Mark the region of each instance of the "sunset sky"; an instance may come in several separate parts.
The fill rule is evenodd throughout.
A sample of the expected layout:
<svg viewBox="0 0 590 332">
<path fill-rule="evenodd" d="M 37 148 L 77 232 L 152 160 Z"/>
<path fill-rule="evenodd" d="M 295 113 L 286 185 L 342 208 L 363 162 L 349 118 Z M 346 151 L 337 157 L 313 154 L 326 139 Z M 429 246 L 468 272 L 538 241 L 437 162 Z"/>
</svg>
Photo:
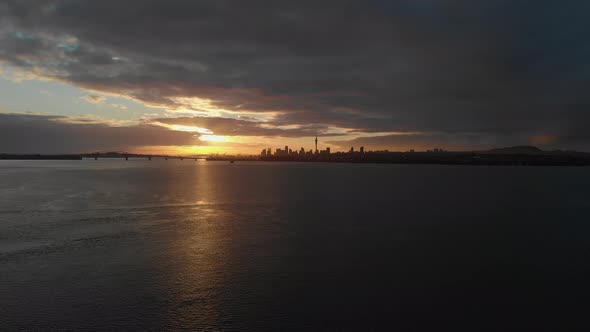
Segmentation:
<svg viewBox="0 0 590 332">
<path fill-rule="evenodd" d="M 534 145 L 548 149 L 572 149 L 590 151 L 590 1 L 500 0 L 359 0 L 269 1 L 87 0 L 0 0 L 0 153 L 72 153 L 106 151 L 191 154 L 210 153 L 258 153 L 264 148 L 285 146 L 310 149 L 317 134 L 321 149 L 348 150 L 351 146 L 395 150 L 442 148 L 453 150 L 469 150 L 514 145 Z"/>
</svg>

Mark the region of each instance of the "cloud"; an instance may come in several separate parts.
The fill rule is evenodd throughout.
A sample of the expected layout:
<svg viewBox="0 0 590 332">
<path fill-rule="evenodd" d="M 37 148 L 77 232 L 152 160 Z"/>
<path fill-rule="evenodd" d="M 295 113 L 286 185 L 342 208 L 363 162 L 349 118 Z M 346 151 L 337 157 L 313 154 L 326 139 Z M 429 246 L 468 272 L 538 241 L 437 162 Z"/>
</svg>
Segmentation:
<svg viewBox="0 0 590 332">
<path fill-rule="evenodd" d="M 96 103 L 94 104 L 104 103 L 106 100 L 106 98 L 102 96 L 94 95 L 90 95 L 82 97 L 85 100 L 90 103 Z"/>
<path fill-rule="evenodd" d="M 310 125 L 290 127 L 285 128 L 271 125 L 265 123 L 239 119 L 211 117 L 180 117 L 176 118 L 160 118 L 152 119 L 151 123 L 165 126 L 171 128 L 175 126 L 183 126 L 187 131 L 191 128 L 201 128 L 217 135 L 232 136 L 262 136 L 299 137 L 322 136 L 339 136 L 344 134 L 330 132 L 330 128 L 319 125 Z"/>
<path fill-rule="evenodd" d="M 122 104 L 110 104 L 110 106 L 123 110 L 127 110 L 128 108 L 128 107 Z"/>
<path fill-rule="evenodd" d="M 543 135 L 572 138 L 555 141 L 588 149 L 590 143 L 579 129 L 590 126 L 589 68 L 590 46 L 583 36 L 590 34 L 590 24 L 585 14 L 590 8 L 588 1 L 557 2 L 548 0 L 526 1 L 391 0 L 253 1 L 210 0 L 194 2 L 182 1 L 132 0 L 128 1 L 8 0 L 0 3 L 0 61 L 29 71 L 41 77 L 54 79 L 97 91 L 122 95 L 173 110 L 191 109 L 213 114 L 214 108 L 240 115 L 255 113 L 276 113 L 269 123 L 274 129 L 254 124 L 221 120 L 208 124 L 225 133 L 258 133 L 262 135 L 304 135 L 319 128 L 346 128 L 358 133 L 397 132 L 434 132 L 443 134 L 432 139 L 454 138 L 456 146 L 470 146 L 472 141 L 515 142 L 524 137 Z M 301 129 L 287 131 L 276 128 L 297 124 Z"/>
<path fill-rule="evenodd" d="M 0 113 L 0 153 L 79 153 L 99 151 L 120 151 L 150 153 L 176 153 L 170 151 L 180 151 L 184 154 L 191 154 L 198 150 L 204 153 L 224 151 L 233 153 L 243 151 L 257 152 L 271 143 L 286 143 L 281 139 L 280 141 L 266 140 L 265 137 L 282 137 L 289 142 L 294 138 L 309 136 L 316 132 L 313 126 L 302 128 L 271 128 L 259 127 L 260 123 L 236 119 L 220 118 L 145 118 L 140 122 L 104 119 L 94 115 L 66 116 L 25 113 Z M 341 134 L 331 134 L 324 136 L 337 137 Z M 218 142 L 214 138 L 219 137 L 224 139 Z M 172 128 L 177 125 L 184 128 Z"/>
<path fill-rule="evenodd" d="M 72 119 L 62 116 L 54 116 L 27 114 L 0 113 L 0 153 L 75 153 L 99 151 L 132 151 L 138 147 L 151 146 L 171 146 L 198 145 L 202 143 L 190 133 L 170 130 L 162 127 L 148 124 L 143 124 L 128 126 L 115 126 L 111 123 L 101 123 L 93 119 Z"/>
</svg>

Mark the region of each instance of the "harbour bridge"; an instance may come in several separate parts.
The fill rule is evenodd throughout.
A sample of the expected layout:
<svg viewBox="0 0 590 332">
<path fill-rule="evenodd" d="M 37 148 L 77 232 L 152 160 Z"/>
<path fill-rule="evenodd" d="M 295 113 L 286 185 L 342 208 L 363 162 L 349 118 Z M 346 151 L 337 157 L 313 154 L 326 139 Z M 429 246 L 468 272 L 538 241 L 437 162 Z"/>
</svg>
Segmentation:
<svg viewBox="0 0 590 332">
<path fill-rule="evenodd" d="M 169 159 L 176 160 L 193 160 L 195 161 L 208 159 L 212 156 L 204 154 L 185 156 L 172 155 L 150 154 L 143 154 L 121 153 L 112 153 L 114 152 L 102 153 L 98 152 L 96 153 L 86 154 L 82 154 L 81 157 L 85 159 L 89 159 L 91 158 L 95 160 L 102 159 L 123 159 L 127 160 L 132 159 L 145 159 L 150 161 L 154 159 L 169 160 Z"/>
</svg>

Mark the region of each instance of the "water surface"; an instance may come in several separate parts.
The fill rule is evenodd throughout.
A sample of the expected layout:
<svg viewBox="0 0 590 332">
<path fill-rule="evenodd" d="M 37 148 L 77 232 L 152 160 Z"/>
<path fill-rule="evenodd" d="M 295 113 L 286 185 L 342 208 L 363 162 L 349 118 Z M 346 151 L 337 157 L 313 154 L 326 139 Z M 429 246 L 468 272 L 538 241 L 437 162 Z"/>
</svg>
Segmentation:
<svg viewBox="0 0 590 332">
<path fill-rule="evenodd" d="M 590 168 L 585 168 L 289 163 L 162 161 L 85 160 L 81 161 L 0 161 L 0 320 L 3 329 L 192 330 L 414 330 L 450 327 L 477 330 L 556 330 L 588 328 L 586 316 L 589 297 Z"/>
</svg>

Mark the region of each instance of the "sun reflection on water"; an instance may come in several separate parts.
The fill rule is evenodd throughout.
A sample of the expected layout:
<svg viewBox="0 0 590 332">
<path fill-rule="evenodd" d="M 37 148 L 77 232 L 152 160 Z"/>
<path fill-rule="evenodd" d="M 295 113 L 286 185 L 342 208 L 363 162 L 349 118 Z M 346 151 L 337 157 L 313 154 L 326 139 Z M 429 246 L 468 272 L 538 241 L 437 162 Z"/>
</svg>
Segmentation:
<svg viewBox="0 0 590 332">
<path fill-rule="evenodd" d="M 221 311 L 222 288 L 227 282 L 229 256 L 227 230 L 224 226 L 228 219 L 228 213 L 221 210 L 217 201 L 216 192 L 210 172 L 211 166 L 205 163 L 197 163 L 186 172 L 192 172 L 184 177 L 184 183 L 171 183 L 170 190 L 178 190 L 178 185 L 189 189 L 182 193 L 191 196 L 183 198 L 195 203 L 191 206 L 169 209 L 162 214 L 165 230 L 168 234 L 166 242 L 163 246 L 160 257 L 162 268 L 162 286 L 170 304 L 167 309 L 168 326 L 181 326 L 202 329 L 211 329 L 220 325 Z"/>
</svg>

